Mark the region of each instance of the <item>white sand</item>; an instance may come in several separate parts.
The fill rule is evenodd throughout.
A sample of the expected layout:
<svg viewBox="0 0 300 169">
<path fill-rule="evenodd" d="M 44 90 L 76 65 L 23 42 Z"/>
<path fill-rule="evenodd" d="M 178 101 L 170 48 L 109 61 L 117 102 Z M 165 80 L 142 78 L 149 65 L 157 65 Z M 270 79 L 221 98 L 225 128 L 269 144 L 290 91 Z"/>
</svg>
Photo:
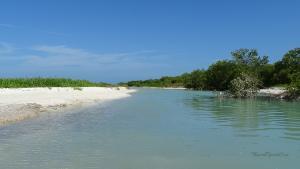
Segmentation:
<svg viewBox="0 0 300 169">
<path fill-rule="evenodd" d="M 136 87 L 139 88 L 144 88 L 148 89 L 146 88 L 151 89 L 161 89 L 174 90 L 185 90 L 188 88 L 180 87 Z"/>
<path fill-rule="evenodd" d="M 164 87 L 163 89 L 176 90 L 186 90 L 186 88 L 182 87 Z"/>
<path fill-rule="evenodd" d="M 0 124 L 12 122 L 21 120 L 39 115 L 39 113 L 44 112 L 56 110 L 61 110 L 72 107 L 82 105 L 88 105 L 105 101 L 129 97 L 134 90 L 121 87 L 112 88 L 96 87 L 69 88 L 65 87 L 63 88 L 56 87 L 54 88 L 30 88 L 8 89 L 0 89 Z"/>
<path fill-rule="evenodd" d="M 259 92 L 259 94 L 274 95 L 280 95 L 286 92 L 287 91 L 283 88 L 275 87 L 273 88 L 261 89 Z"/>
</svg>

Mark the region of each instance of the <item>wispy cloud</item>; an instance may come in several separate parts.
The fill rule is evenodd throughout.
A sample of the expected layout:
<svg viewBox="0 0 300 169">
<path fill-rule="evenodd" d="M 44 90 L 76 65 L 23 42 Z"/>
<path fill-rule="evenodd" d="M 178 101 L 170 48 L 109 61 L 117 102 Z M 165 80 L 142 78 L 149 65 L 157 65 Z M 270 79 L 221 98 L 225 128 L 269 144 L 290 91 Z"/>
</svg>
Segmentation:
<svg viewBox="0 0 300 169">
<path fill-rule="evenodd" d="M 0 27 L 9 28 L 15 28 L 17 26 L 10 24 L 5 24 L 1 23 L 3 24 L 0 23 Z"/>
<path fill-rule="evenodd" d="M 31 49 L 36 52 L 40 52 L 40 55 L 30 55 L 28 62 L 31 63 L 37 63 L 37 62 L 41 65 L 61 66 L 78 65 L 78 66 L 83 65 L 87 66 L 91 65 L 116 64 L 121 64 L 126 62 L 130 62 L 135 63 L 139 61 L 137 60 L 144 59 L 154 52 L 149 50 L 130 52 L 112 53 L 106 53 L 102 54 L 92 53 L 82 49 L 72 48 L 67 47 L 63 45 L 57 46 L 52 46 L 44 45 L 42 46 L 36 46 Z"/>
<path fill-rule="evenodd" d="M 0 54 L 6 54 L 14 52 L 15 50 L 14 46 L 12 44 L 4 42 L 0 42 Z"/>
<path fill-rule="evenodd" d="M 83 49 L 77 48 L 73 48 L 63 45 L 41 45 L 29 47 L 16 47 L 10 43 L 0 42 L 0 62 L 3 63 L 0 68 L 0 72 L 7 72 L 4 74 L 14 76 L 18 75 L 29 76 L 66 76 L 68 77 L 96 79 L 104 80 L 103 77 L 109 80 L 116 79 L 130 79 L 138 76 L 156 74 L 169 68 L 171 64 L 168 56 L 152 50 L 144 50 L 128 52 L 119 52 L 105 53 L 93 52 Z"/>
<path fill-rule="evenodd" d="M 90 53 L 86 52 L 83 50 L 82 49 L 70 48 L 63 45 L 53 46 L 46 45 L 42 45 L 40 46 L 34 46 L 32 49 L 36 51 L 39 51 L 52 54 L 56 54 L 73 55 L 90 55 Z"/>
<path fill-rule="evenodd" d="M 57 36 L 70 36 L 70 34 L 63 33 L 55 31 L 51 31 L 44 29 L 33 27 L 35 28 L 30 27 L 17 25 L 2 23 L 0 23 L 0 28 L 10 29 L 14 29 L 20 31 L 25 32 L 29 30 L 35 30 L 33 31 L 37 32 L 50 35 Z"/>
<path fill-rule="evenodd" d="M 17 48 L 13 45 L 9 43 L 5 42 L 0 42 L 0 56 L 2 60 L 14 60 L 25 65 L 32 65 L 36 67 L 58 67 L 71 66 L 94 67 L 105 67 L 114 66 L 135 65 L 139 64 L 145 65 L 162 63 L 161 60 L 168 57 L 152 50 L 144 50 L 129 52 L 103 53 L 97 53 L 78 48 L 74 48 L 68 47 L 64 45 L 37 45 L 39 46 Z"/>
<path fill-rule="evenodd" d="M 70 34 L 62 33 L 61 32 L 49 31 L 39 30 L 42 32 L 50 35 L 59 36 L 72 36 Z"/>
</svg>

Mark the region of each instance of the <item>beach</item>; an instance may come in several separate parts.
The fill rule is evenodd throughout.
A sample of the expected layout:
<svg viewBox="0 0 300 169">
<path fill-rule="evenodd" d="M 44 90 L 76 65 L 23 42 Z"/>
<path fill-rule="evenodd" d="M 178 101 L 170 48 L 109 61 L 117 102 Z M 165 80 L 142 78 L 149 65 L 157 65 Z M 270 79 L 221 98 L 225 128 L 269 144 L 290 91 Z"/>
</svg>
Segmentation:
<svg viewBox="0 0 300 169">
<path fill-rule="evenodd" d="M 283 98 L 287 97 L 287 90 L 285 88 L 279 87 L 271 87 L 273 88 L 260 89 L 258 93 L 258 95 L 262 96 L 273 97 L 281 99 L 285 99 Z"/>
<path fill-rule="evenodd" d="M 82 87 L 78 88 L 66 87 L 53 87 L 51 88 L 6 88 L 0 89 L 0 124 L 4 124 L 18 121 L 38 116 L 39 114 L 44 112 L 59 111 L 79 107 L 91 105 L 107 101 L 129 97 L 135 90 L 122 87 Z"/>
</svg>

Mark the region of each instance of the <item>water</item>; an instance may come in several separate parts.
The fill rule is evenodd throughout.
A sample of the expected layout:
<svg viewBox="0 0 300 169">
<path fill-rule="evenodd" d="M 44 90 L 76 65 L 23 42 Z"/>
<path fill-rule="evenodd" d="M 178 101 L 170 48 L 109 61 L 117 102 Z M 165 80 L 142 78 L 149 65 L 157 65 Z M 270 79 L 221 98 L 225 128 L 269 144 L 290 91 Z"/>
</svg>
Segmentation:
<svg viewBox="0 0 300 169">
<path fill-rule="evenodd" d="M 265 100 L 259 99 L 251 100 L 220 99 L 212 97 L 212 93 L 174 90 L 142 89 L 129 98 L 71 112 L 45 114 L 37 118 L 6 126 L 0 127 L 0 169 L 7 169 L 103 169 L 194 169 L 198 168 L 225 169 L 298 169 L 300 165 L 300 102 L 288 102 L 273 100 Z"/>
</svg>

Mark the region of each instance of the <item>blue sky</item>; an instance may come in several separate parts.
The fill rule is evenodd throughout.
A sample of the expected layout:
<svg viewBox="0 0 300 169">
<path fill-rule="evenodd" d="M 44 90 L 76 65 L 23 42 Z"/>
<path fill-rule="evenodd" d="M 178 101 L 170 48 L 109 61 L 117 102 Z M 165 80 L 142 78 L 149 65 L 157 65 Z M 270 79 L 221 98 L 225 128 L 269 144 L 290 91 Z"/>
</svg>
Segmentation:
<svg viewBox="0 0 300 169">
<path fill-rule="evenodd" d="M 179 1 L 173 0 L 146 0 L 109 0 L 105 1 L 97 0 L 13 0 L 2 0 L 0 6 L 0 77 L 29 77 L 36 76 L 59 77 L 68 77 L 98 81 L 115 82 L 140 79 L 156 78 L 165 75 L 176 75 L 199 68 L 206 68 L 212 63 L 221 59 L 229 59 L 231 51 L 241 48 L 257 48 L 261 55 L 269 55 L 272 62 L 280 59 L 285 52 L 296 47 L 300 47 L 300 0 L 294 0 L 216 0 L 201 0 L 195 1 L 183 0 Z"/>
</svg>

